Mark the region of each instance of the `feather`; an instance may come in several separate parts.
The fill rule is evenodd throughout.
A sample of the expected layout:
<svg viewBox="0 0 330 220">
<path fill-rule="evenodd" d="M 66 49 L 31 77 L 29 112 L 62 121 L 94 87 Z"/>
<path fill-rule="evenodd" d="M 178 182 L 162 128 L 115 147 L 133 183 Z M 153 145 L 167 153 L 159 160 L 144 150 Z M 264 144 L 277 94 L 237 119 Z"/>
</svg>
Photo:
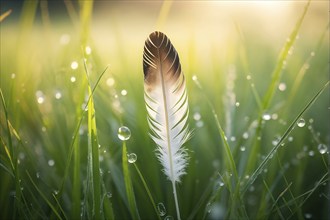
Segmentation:
<svg viewBox="0 0 330 220">
<path fill-rule="evenodd" d="M 187 151 L 182 145 L 189 139 L 190 135 L 187 122 L 189 113 L 187 91 L 186 93 L 185 78 L 182 72 L 178 54 L 168 38 L 165 34 L 156 31 L 150 34 L 145 43 L 143 57 L 144 81 L 144 95 L 148 118 L 148 122 L 151 132 L 150 136 L 157 145 L 156 154 L 163 167 L 163 171 L 170 181 L 171 179 L 174 189 L 176 182 L 180 182 L 180 177 L 186 173 L 185 169 L 188 163 L 188 156 Z"/>
</svg>

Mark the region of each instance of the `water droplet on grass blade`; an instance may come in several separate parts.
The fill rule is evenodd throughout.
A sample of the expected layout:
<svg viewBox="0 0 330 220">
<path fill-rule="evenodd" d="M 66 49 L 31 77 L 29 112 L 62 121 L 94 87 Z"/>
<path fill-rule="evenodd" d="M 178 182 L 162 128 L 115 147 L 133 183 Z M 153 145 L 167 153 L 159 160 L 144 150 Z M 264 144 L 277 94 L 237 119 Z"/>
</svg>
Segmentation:
<svg viewBox="0 0 330 220">
<path fill-rule="evenodd" d="M 16 75 L 17 74 L 13 73 L 11 75 L 11 79 L 15 79 Z"/>
<path fill-rule="evenodd" d="M 123 141 L 128 140 L 130 138 L 131 134 L 130 129 L 128 127 L 124 126 L 123 126 L 119 128 L 118 131 L 118 138 Z"/>
<path fill-rule="evenodd" d="M 278 87 L 279 90 L 281 91 L 285 91 L 286 89 L 286 84 L 284 83 L 280 83 Z"/>
<path fill-rule="evenodd" d="M 194 120 L 197 121 L 201 119 L 201 116 L 199 112 L 195 112 L 193 116 Z"/>
<path fill-rule="evenodd" d="M 298 127 L 304 127 L 305 125 L 305 120 L 302 118 L 300 118 L 297 123 Z"/>
<path fill-rule="evenodd" d="M 61 99 L 62 97 L 62 95 L 60 91 L 56 91 L 55 94 L 55 98 L 57 99 Z"/>
<path fill-rule="evenodd" d="M 305 213 L 304 217 L 307 219 L 311 219 L 312 218 L 312 214 L 308 213 Z"/>
<path fill-rule="evenodd" d="M 71 75 L 70 81 L 73 83 L 76 81 L 76 77 L 72 76 Z"/>
<path fill-rule="evenodd" d="M 114 79 L 110 77 L 110 79 L 109 77 L 106 81 L 106 84 L 110 87 L 111 87 L 115 84 L 115 80 Z"/>
<path fill-rule="evenodd" d="M 157 209 L 159 213 L 160 216 L 164 216 L 166 213 L 166 209 L 163 203 L 158 203 L 157 205 Z"/>
<path fill-rule="evenodd" d="M 127 155 L 128 159 L 128 162 L 131 163 L 135 163 L 137 159 L 137 155 L 135 153 L 131 153 Z"/>
<path fill-rule="evenodd" d="M 271 119 L 271 115 L 267 113 L 266 113 L 264 114 L 263 114 L 262 118 L 267 121 Z"/>
<path fill-rule="evenodd" d="M 107 192 L 106 196 L 109 198 L 113 197 L 112 196 L 112 193 L 111 192 Z"/>
<path fill-rule="evenodd" d="M 244 139 L 248 139 L 249 135 L 248 132 L 244 132 L 242 136 Z"/>
<path fill-rule="evenodd" d="M 71 69 L 75 70 L 76 69 L 78 68 L 78 62 L 74 61 L 71 63 Z"/>
<path fill-rule="evenodd" d="M 244 152 L 246 150 L 245 146 L 241 146 L 240 149 L 240 151 Z"/>
<path fill-rule="evenodd" d="M 126 91 L 128 90 L 123 89 L 122 91 L 121 89 L 121 94 L 122 96 L 126 96 L 128 92 Z"/>
<path fill-rule="evenodd" d="M 173 220 L 175 219 L 171 216 L 169 215 L 165 217 L 164 220 Z"/>
<path fill-rule="evenodd" d="M 91 47 L 87 46 L 86 45 L 85 52 L 87 55 L 91 54 L 92 51 Z"/>
<path fill-rule="evenodd" d="M 51 159 L 49 160 L 48 161 L 48 165 L 50 166 L 54 166 L 55 165 L 55 161 Z"/>
<path fill-rule="evenodd" d="M 324 144 L 319 144 L 318 147 L 318 149 L 321 154 L 325 154 L 327 151 L 327 146 Z"/>
</svg>

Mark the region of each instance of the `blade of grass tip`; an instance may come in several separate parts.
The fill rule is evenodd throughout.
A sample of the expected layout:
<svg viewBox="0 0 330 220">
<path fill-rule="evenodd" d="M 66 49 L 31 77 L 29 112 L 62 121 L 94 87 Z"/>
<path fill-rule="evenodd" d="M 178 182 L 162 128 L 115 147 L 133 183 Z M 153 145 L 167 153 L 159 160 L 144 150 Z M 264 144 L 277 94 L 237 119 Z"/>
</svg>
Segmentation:
<svg viewBox="0 0 330 220">
<path fill-rule="evenodd" d="M 106 191 L 106 195 L 103 200 L 103 204 L 104 218 L 107 220 L 111 220 L 115 219 L 113 211 L 112 204 L 110 198 L 112 195 L 107 192 L 103 181 L 102 183 L 102 188 L 105 193 Z"/>
<path fill-rule="evenodd" d="M 283 141 L 284 141 L 294 128 L 297 122 L 301 117 L 313 104 L 328 86 L 330 81 L 328 81 L 316 94 L 307 104 L 296 117 L 284 133 L 280 139 L 276 146 L 274 146 L 268 154 L 257 168 L 250 177 L 245 185 L 242 190 L 242 194 L 244 194 L 247 190 L 253 183 L 258 176 L 262 171 L 265 166 L 268 162 L 273 156 L 274 154 L 281 145 Z"/>
<path fill-rule="evenodd" d="M 321 47 L 325 37 L 328 32 L 329 26 L 329 24 L 327 24 L 327 25 L 319 40 L 318 41 L 315 51 L 311 52 L 309 56 L 304 63 L 296 76 L 289 95 L 288 96 L 287 103 L 291 103 L 295 96 L 297 92 L 303 78 L 308 69 L 309 69 L 310 63 L 313 57 L 315 57 L 318 53 Z M 290 108 L 285 108 L 288 109 Z M 285 114 L 284 112 L 283 114 Z"/>
<path fill-rule="evenodd" d="M 81 111 L 81 115 L 79 120 L 74 131 L 71 143 L 69 149 L 68 157 L 67 157 L 64 175 L 60 186 L 59 189 L 58 197 L 60 197 L 62 193 L 63 189 L 64 183 L 68 177 L 71 160 L 74 149 L 74 144 L 78 136 L 80 127 L 81 127 L 82 122 L 86 113 L 86 110 L 91 99 L 101 79 L 105 73 L 108 68 L 108 65 L 100 75 L 97 80 L 92 90 L 91 95 L 89 95 L 89 96 L 83 110 Z"/>
<path fill-rule="evenodd" d="M 29 178 L 32 184 L 37 191 L 43 199 L 48 205 L 51 209 L 58 219 L 63 219 L 57 211 L 53 204 L 48 200 L 46 196 L 38 187 L 33 180 L 28 171 L 26 171 L 27 175 Z"/>
<path fill-rule="evenodd" d="M 264 179 L 263 182 L 270 197 L 273 202 L 273 205 L 269 211 L 270 212 L 275 208 L 277 209 L 275 210 L 279 213 L 278 214 L 282 220 L 284 220 L 285 219 L 282 214 L 282 213 L 277 205 L 277 201 L 279 200 L 275 200 L 275 199 L 272 194 L 269 188 L 267 183 L 266 183 Z"/>
<path fill-rule="evenodd" d="M 136 164 L 135 162 L 134 164 L 133 164 L 143 184 L 149 198 L 157 215 L 158 219 L 161 220 L 161 218 L 158 211 L 156 207 L 156 205 L 153 198 L 148 186 L 144 178 L 137 165 Z"/>
<path fill-rule="evenodd" d="M 321 186 L 322 183 L 324 179 L 328 177 L 329 173 L 327 172 L 328 173 L 324 173 L 326 174 L 321 177 L 321 178 L 310 191 L 306 197 L 301 203 L 299 206 L 300 209 L 304 204 L 315 191 L 319 186 Z M 294 214 L 299 210 L 297 209 L 295 209 L 292 213 L 287 219 L 288 219 L 292 218 Z"/>
<path fill-rule="evenodd" d="M 278 154 L 276 154 L 276 156 L 281 172 L 286 185 L 289 187 L 289 185 L 291 186 L 292 183 L 289 184 L 287 179 L 285 175 L 283 174 L 286 172 L 284 172 L 282 164 L 280 158 Z M 302 210 L 298 208 L 298 205 L 295 199 L 294 201 L 294 207 L 298 209 L 299 209 L 298 215 L 298 219 L 304 219 L 303 215 L 302 214 Z M 294 199 L 294 196 L 290 188 L 289 188 L 289 192 L 292 199 Z M 287 203 L 286 200 L 285 203 Z M 289 207 L 289 205 L 286 206 Z"/>
<path fill-rule="evenodd" d="M 1 87 L 0 90 L 1 101 L 4 109 L 5 117 L 7 132 L 8 143 L 9 147 L 5 149 L 8 157 L 10 161 L 12 167 L 12 171 L 14 175 L 16 199 L 14 201 L 14 212 L 13 217 L 15 220 L 16 216 L 16 212 L 20 202 L 21 202 L 22 193 L 20 183 L 20 179 L 18 169 L 17 170 L 18 162 L 17 158 L 15 155 L 12 140 L 10 125 L 7 108 L 2 90 L 1 91 Z"/>
<path fill-rule="evenodd" d="M 80 9 L 80 13 L 81 31 L 80 35 L 81 37 L 81 43 L 85 48 L 88 39 L 89 33 L 89 21 L 90 23 L 93 7 L 93 0 L 88 0 L 90 1 L 79 1 Z"/>
<path fill-rule="evenodd" d="M 248 78 L 250 71 L 249 65 L 247 57 L 247 52 L 246 52 L 244 36 L 238 23 L 236 21 L 235 24 L 236 30 L 238 33 L 240 38 L 241 44 L 239 52 L 240 58 L 243 65 L 243 68 L 246 78 Z M 254 98 L 260 110 L 262 109 L 262 106 L 261 99 L 255 87 L 252 83 L 250 83 L 250 87 L 252 91 Z"/>
<path fill-rule="evenodd" d="M 284 208 L 288 206 L 289 205 L 294 204 L 296 201 L 293 200 L 300 200 L 304 198 L 302 197 L 306 197 L 305 199 L 311 195 L 316 189 L 318 187 L 323 184 L 325 184 L 330 180 L 327 178 L 326 177 L 330 174 L 326 173 L 325 175 L 321 177 L 321 178 L 313 188 L 301 194 L 293 199 L 290 200 L 285 203 L 287 204 L 284 204 L 278 207 L 283 208 Z M 302 206 L 303 205 L 300 205 L 300 209 Z M 326 198 L 328 199 L 327 196 Z M 292 211 L 291 213 L 293 213 Z"/>
<path fill-rule="evenodd" d="M 262 117 L 264 113 L 269 107 L 274 95 L 276 90 L 283 71 L 283 67 L 289 54 L 289 52 L 297 37 L 300 28 L 308 9 L 310 4 L 310 0 L 307 3 L 301 16 L 298 20 L 294 28 L 289 37 L 284 45 L 280 54 L 275 68 L 272 74 L 272 78 L 267 90 L 263 99 L 261 112 L 259 113 L 258 122 L 257 128 L 255 136 L 252 147 L 247 161 L 247 166 L 245 170 L 245 174 L 249 175 L 255 167 L 258 153 L 260 148 L 260 142 L 257 137 L 259 137 L 262 130 L 262 124 L 263 120 Z"/>
<path fill-rule="evenodd" d="M 126 192 L 128 201 L 129 207 L 130 212 L 133 219 L 136 220 L 140 219 L 136 203 L 134 192 L 130 175 L 129 170 L 128 163 L 127 152 L 126 141 L 123 141 L 122 150 L 122 162 L 124 178 Z"/>
<path fill-rule="evenodd" d="M 13 9 L 10 9 L 0 15 L 0 22 L 2 22 L 5 18 L 11 14 L 12 10 Z"/>
<path fill-rule="evenodd" d="M 96 123 L 96 118 L 92 91 L 89 80 L 88 75 L 89 77 L 89 73 L 86 62 L 84 58 L 84 66 L 88 84 L 88 93 L 91 98 L 88 104 L 88 149 L 89 167 L 92 169 L 89 169 L 92 182 L 93 196 L 93 219 L 100 219 L 101 203 L 101 186 L 100 173 L 99 156 L 98 143 Z"/>
<path fill-rule="evenodd" d="M 169 1 L 163 1 L 159 14 L 156 25 L 157 29 L 162 29 L 163 27 L 170 10 L 171 6 L 173 2 L 172 0 L 167 0 Z"/>
<path fill-rule="evenodd" d="M 69 219 L 66 215 L 63 209 L 58 200 L 59 199 L 57 199 L 55 194 L 52 194 L 53 197 L 56 203 L 59 208 L 65 219 Z"/>
<path fill-rule="evenodd" d="M 269 106 L 271 102 L 275 92 L 281 76 L 283 71 L 282 70 L 288 55 L 289 55 L 289 51 L 294 43 L 297 37 L 300 28 L 306 14 L 308 10 L 311 0 L 309 0 L 305 6 L 304 10 L 301 16 L 297 22 L 292 32 L 286 42 L 281 52 L 275 69 L 272 75 L 272 78 L 270 86 L 269 86 L 263 101 L 263 108 L 264 110 L 268 109 Z"/>
<path fill-rule="evenodd" d="M 6 150 L 8 158 L 9 159 L 12 166 L 13 172 L 14 174 L 15 172 L 15 166 L 14 168 L 13 158 L 12 158 L 14 153 L 13 152 L 13 147 L 11 134 L 10 129 L 8 117 L 8 113 L 7 108 L 3 94 L 3 93 L 0 87 L 0 91 L 1 99 L 4 111 L 5 118 L 7 131 L 7 135 L 8 145 L 9 149 Z"/>
</svg>

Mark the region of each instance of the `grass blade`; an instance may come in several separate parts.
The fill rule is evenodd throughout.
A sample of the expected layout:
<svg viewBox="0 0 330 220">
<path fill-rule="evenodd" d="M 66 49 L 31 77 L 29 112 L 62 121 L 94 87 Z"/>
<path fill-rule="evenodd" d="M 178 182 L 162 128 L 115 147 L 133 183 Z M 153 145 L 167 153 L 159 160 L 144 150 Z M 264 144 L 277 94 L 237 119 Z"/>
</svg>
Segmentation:
<svg viewBox="0 0 330 220">
<path fill-rule="evenodd" d="M 123 140 L 122 151 L 122 162 L 124 178 L 126 193 L 128 201 L 129 207 L 130 212 L 133 219 L 136 220 L 140 219 L 140 218 L 137 207 L 132 183 L 131 178 L 129 171 L 128 163 L 127 152 L 126 142 L 124 141 Z"/>
<path fill-rule="evenodd" d="M 155 211 L 159 220 L 161 220 L 161 218 L 158 211 L 156 207 L 156 205 L 153 198 L 148 186 L 144 178 L 137 165 L 136 164 L 135 162 L 134 164 L 133 164 L 143 184 L 146 191 Z"/>
<path fill-rule="evenodd" d="M 88 104 L 88 159 L 89 157 L 88 164 L 88 168 L 89 166 L 88 172 L 90 172 L 89 176 L 91 177 L 91 184 L 93 191 L 92 195 L 93 201 L 93 215 L 92 215 L 94 219 L 100 219 L 101 203 L 101 184 L 100 173 L 99 156 L 98 143 L 96 123 L 96 118 L 93 97 L 92 90 L 90 85 L 88 76 L 89 76 L 88 68 L 87 67 L 85 59 L 84 61 L 85 71 L 88 83 L 88 93 L 91 98 Z"/>
<path fill-rule="evenodd" d="M 301 117 L 313 104 L 328 86 L 330 81 L 328 81 L 316 94 L 307 104 L 296 117 L 284 133 L 277 144 L 277 145 L 272 148 L 272 149 L 258 167 L 253 173 L 245 185 L 242 190 L 243 195 L 247 190 L 253 183 L 261 172 L 265 166 L 273 156 L 274 154 L 278 149 L 281 145 L 281 144 L 288 136 L 291 132 L 295 126 L 297 122 Z"/>
<path fill-rule="evenodd" d="M 307 3 L 301 16 L 298 20 L 292 32 L 283 47 L 278 59 L 275 69 L 272 74 L 272 79 L 270 84 L 265 94 L 262 104 L 262 108 L 259 114 L 258 120 L 258 124 L 255 137 L 258 137 L 259 137 L 262 130 L 262 124 L 263 120 L 262 117 L 264 113 L 269 107 L 274 95 L 283 71 L 283 67 L 289 54 L 289 51 L 293 45 L 297 37 L 300 28 L 308 9 L 310 4 L 310 0 Z M 260 141 L 256 138 L 254 140 L 255 145 L 253 143 L 248 160 L 246 170 L 246 174 L 250 174 L 255 167 L 258 153 L 260 148 Z"/>
<path fill-rule="evenodd" d="M 58 212 L 57 211 L 54 205 L 48 200 L 46 196 L 37 186 L 30 175 L 28 171 L 26 171 L 27 174 L 31 182 L 37 191 L 44 200 L 48 205 L 51 209 L 58 219 L 62 219 L 62 218 Z"/>
</svg>

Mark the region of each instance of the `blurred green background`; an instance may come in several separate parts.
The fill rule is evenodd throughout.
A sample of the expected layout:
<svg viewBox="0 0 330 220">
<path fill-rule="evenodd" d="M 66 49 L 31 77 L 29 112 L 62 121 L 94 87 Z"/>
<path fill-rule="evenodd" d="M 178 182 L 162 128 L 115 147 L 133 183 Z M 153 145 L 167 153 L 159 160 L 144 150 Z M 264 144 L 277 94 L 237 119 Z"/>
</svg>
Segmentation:
<svg viewBox="0 0 330 220">
<path fill-rule="evenodd" d="M 90 72 L 89 77 L 91 85 L 95 84 L 102 71 L 109 65 L 94 94 L 101 174 L 105 192 L 111 193 L 111 200 L 116 218 L 128 218 L 121 168 L 121 155 L 122 143 L 117 136 L 118 127 L 124 125 L 130 128 L 131 137 L 127 142 L 128 151 L 136 153 L 138 158 L 136 162 L 148 184 L 156 202 L 164 202 L 169 214 L 175 216 L 171 189 L 154 154 L 155 146 L 149 137 L 143 95 L 143 81 L 142 58 L 144 42 L 150 33 L 156 30 L 162 31 L 167 35 L 178 52 L 187 83 L 190 109 L 190 127 L 194 129 L 194 137 L 186 144 L 191 156 L 187 174 L 178 188 L 183 218 L 191 216 L 198 203 L 203 204 L 194 218 L 199 219 L 203 216 L 212 219 L 212 214 L 207 215 L 207 198 L 214 196 L 214 191 L 205 189 L 217 181 L 213 177 L 227 172 L 221 141 L 212 112 L 204 96 L 213 104 L 233 153 L 238 172 L 242 180 L 251 173 L 245 170 L 256 132 L 256 125 L 259 115 L 258 98 L 262 100 L 272 81 L 272 74 L 278 62 L 281 49 L 288 39 L 307 3 L 302 1 L 95 1 L 91 3 L 70 1 L 1 1 L 1 15 L 11 9 L 10 15 L 0 22 L 1 36 L 0 85 L 6 104 L 8 119 L 20 138 L 14 137 L 13 144 L 21 178 L 20 185 L 27 201 L 25 205 L 14 207 L 15 181 L 8 171 L 10 164 L 5 149 L 8 131 L 3 106 L 1 106 L 1 139 L 0 200 L 3 219 L 14 216 L 14 209 L 29 210 L 27 217 L 45 218 L 51 211 L 40 195 L 30 196 L 37 193 L 26 174 L 31 174 L 38 186 L 50 199 L 59 188 L 67 166 L 66 161 L 74 131 L 88 98 L 84 59 Z M 328 172 L 329 139 L 329 92 L 328 88 L 303 116 L 305 123 L 303 127 L 296 127 L 259 178 L 244 197 L 248 214 L 252 218 L 272 217 L 272 212 L 258 217 L 258 211 L 264 206 L 272 207 L 273 201 L 268 194 L 263 181 L 267 182 L 275 198 L 288 188 L 291 194 L 287 193 L 280 200 L 284 208 L 282 215 L 302 218 L 323 219 L 329 216 L 327 212 L 329 199 L 328 176 L 302 206 L 298 215 L 287 207 L 291 197 L 297 204 L 305 199 L 304 193 L 313 188 L 323 175 Z M 329 60 L 328 1 L 312 1 L 284 65 L 282 75 L 269 108 L 264 113 L 271 117 L 263 121 L 260 146 L 253 169 L 262 161 L 301 110 L 329 79 Z M 156 218 L 150 205 L 143 202 L 148 199 L 137 173 L 131 170 L 133 183 L 141 218 Z M 83 121 L 79 131 L 80 138 L 81 190 L 83 199 L 87 165 L 87 121 Z M 64 213 L 70 213 L 72 208 L 71 190 L 76 186 L 71 182 L 72 169 L 66 182 L 59 203 L 64 209 Z M 228 194 L 222 191 L 216 200 L 225 210 L 231 207 L 226 201 Z M 192 76 L 197 77 L 203 88 L 202 92 L 194 83 Z M 319 144 L 326 145 L 326 153 L 320 153 Z"/>
</svg>

